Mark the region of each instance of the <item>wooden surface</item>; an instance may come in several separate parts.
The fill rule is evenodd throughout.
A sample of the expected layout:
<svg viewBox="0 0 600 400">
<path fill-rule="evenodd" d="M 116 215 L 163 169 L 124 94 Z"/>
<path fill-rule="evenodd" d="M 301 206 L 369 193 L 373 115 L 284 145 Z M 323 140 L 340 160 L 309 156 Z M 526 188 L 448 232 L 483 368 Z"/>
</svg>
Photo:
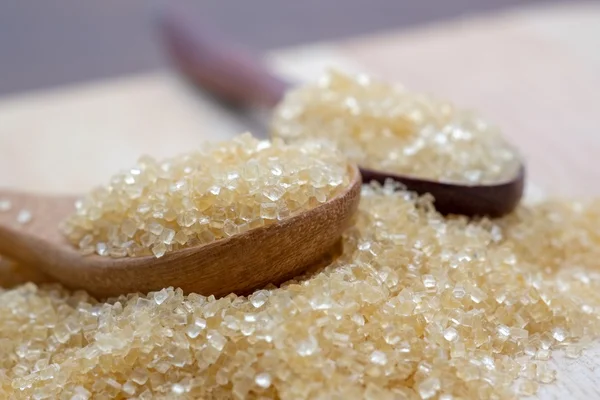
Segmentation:
<svg viewBox="0 0 600 400">
<path fill-rule="evenodd" d="M 327 66 L 340 66 L 348 70 L 364 70 L 403 82 L 413 89 L 432 91 L 467 106 L 476 108 L 502 127 L 507 135 L 524 151 L 531 174 L 527 197 L 532 200 L 549 195 L 572 196 L 599 196 L 600 169 L 595 164 L 600 151 L 600 10 L 598 3 L 573 3 L 568 7 L 523 10 L 462 20 L 403 32 L 393 32 L 334 43 L 324 43 L 273 52 L 268 59 L 284 76 L 304 79 L 313 78 Z M 80 192 L 104 180 L 118 169 L 129 166 L 141 152 L 164 156 L 187 150 L 205 140 L 229 137 L 244 130 L 244 125 L 168 72 L 159 72 L 0 99 L 0 185 L 50 192 Z M 558 369 L 558 383 L 541 387 L 541 399 L 600 399 L 600 346 L 596 346 L 578 360 L 565 360 L 559 354 L 553 359 Z"/>
</svg>

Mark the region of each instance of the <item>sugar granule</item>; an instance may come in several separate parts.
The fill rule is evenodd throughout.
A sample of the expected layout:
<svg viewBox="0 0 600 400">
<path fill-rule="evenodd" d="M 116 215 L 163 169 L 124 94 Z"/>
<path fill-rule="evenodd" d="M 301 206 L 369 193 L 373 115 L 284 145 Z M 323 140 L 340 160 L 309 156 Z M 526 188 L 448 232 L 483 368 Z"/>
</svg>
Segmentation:
<svg viewBox="0 0 600 400">
<path fill-rule="evenodd" d="M 600 254 L 600 201 L 584 203 L 552 201 L 520 209 L 506 219 L 469 221 L 465 218 L 446 218 L 432 211 L 430 200 L 388 187 L 365 186 L 355 226 L 344 235 L 342 253 L 331 265 L 278 287 L 263 288 L 247 298 L 231 295 L 219 299 L 167 289 L 144 296 L 133 294 L 99 303 L 82 292 L 69 292 L 58 286 L 36 286 L 32 283 L 0 291 L 0 398 L 52 398 L 168 398 L 175 394 L 186 399 L 263 398 L 304 399 L 337 397 L 347 399 L 429 398 L 500 399 L 535 393 L 539 385 L 555 381 L 557 375 L 545 364 L 556 348 L 567 348 L 569 355 L 579 355 L 583 346 L 600 333 L 600 317 L 595 311 L 600 305 L 600 275 L 597 271 Z M 500 230 L 503 240 L 494 239 Z"/>
<path fill-rule="evenodd" d="M 521 164 L 521 158 L 516 149 L 505 140 L 498 129 L 474 112 L 461 109 L 448 102 L 423 94 L 410 92 L 400 86 L 387 83 L 362 74 L 354 76 L 335 71 L 331 71 L 317 82 L 300 86 L 288 92 L 275 110 L 271 128 L 272 135 L 292 142 L 310 139 L 331 140 L 354 162 L 367 168 L 427 179 L 471 184 L 496 183 L 514 178 Z"/>
<path fill-rule="evenodd" d="M 346 158 L 330 146 L 314 143 L 305 143 L 301 145 L 286 145 L 281 140 L 261 141 L 245 133 L 229 141 L 213 144 L 206 143 L 199 150 L 170 159 L 159 161 L 149 157 L 142 157 L 136 166 L 113 177 L 108 185 L 94 190 L 84 199 L 76 204 L 76 211 L 64 221 L 60 229 L 82 253 L 116 257 L 152 255 L 158 258 L 171 251 L 232 236 L 257 227 L 273 224 L 294 214 L 317 206 L 339 194 L 349 182 Z"/>
</svg>

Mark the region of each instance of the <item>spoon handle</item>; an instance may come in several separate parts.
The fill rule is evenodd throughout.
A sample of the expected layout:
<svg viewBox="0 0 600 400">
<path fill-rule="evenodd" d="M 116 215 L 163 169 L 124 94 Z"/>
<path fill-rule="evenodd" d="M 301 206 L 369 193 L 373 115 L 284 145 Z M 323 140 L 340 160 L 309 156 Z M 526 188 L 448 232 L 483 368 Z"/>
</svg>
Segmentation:
<svg viewBox="0 0 600 400">
<path fill-rule="evenodd" d="M 206 26 L 201 26 L 200 22 L 191 20 L 189 12 L 169 4 L 159 14 L 158 23 L 159 33 L 168 53 L 178 69 L 196 85 L 207 90 L 221 99 L 238 106 L 254 106 L 272 108 L 281 100 L 289 84 L 275 76 L 267 67 L 245 50 L 230 43 Z"/>
<path fill-rule="evenodd" d="M 222 99 L 240 106 L 254 106 L 271 109 L 282 99 L 289 84 L 273 75 L 268 68 L 249 53 L 222 39 L 205 27 L 189 18 L 189 13 L 184 13 L 182 9 L 176 9 L 171 5 L 164 9 L 159 18 L 160 32 L 167 49 L 173 60 L 182 73 L 198 86 L 208 90 Z M 471 216 L 479 216 L 484 215 L 496 217 L 506 214 L 514 209 L 522 197 L 525 178 L 525 169 L 523 166 L 512 180 L 489 185 L 472 185 L 452 184 L 396 175 L 383 171 L 361 170 L 364 182 L 375 181 L 384 182 L 389 178 L 401 182 L 409 190 L 422 194 L 429 193 L 434 196 L 436 209 L 445 214 L 461 214 Z"/>
<path fill-rule="evenodd" d="M 10 208 L 0 212 L 0 254 L 26 264 L 50 263 L 56 258 L 56 249 L 67 244 L 58 228 L 59 224 L 67 215 L 73 211 L 76 198 L 72 196 L 61 196 L 41 195 L 0 189 L 0 201 L 10 202 Z"/>
</svg>

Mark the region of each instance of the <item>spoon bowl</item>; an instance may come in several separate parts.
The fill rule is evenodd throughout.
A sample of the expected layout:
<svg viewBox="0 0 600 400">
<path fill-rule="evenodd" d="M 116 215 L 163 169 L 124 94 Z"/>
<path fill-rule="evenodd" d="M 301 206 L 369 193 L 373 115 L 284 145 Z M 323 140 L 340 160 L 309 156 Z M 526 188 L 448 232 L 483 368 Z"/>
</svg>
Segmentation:
<svg viewBox="0 0 600 400">
<path fill-rule="evenodd" d="M 299 275 L 326 255 L 336 244 L 344 230 L 349 226 L 360 199 L 361 176 L 356 166 L 349 166 L 350 183 L 341 193 L 323 204 L 275 223 L 203 245 L 183 249 L 167 253 L 161 259 L 151 256 L 115 258 L 96 255 L 82 256 L 58 231 L 59 222 L 74 210 L 75 197 L 55 197 L 0 191 L 0 199 L 8 199 L 13 205 L 10 211 L 0 213 L 0 254 L 7 256 L 18 262 L 32 265 L 71 289 L 83 289 L 100 298 L 135 292 L 144 293 L 170 286 L 179 287 L 187 293 L 192 292 L 208 295 L 222 296 L 229 293 L 246 294 L 269 283 L 277 284 Z M 33 219 L 25 224 L 18 224 L 17 217 L 19 210 L 29 210 Z"/>
<path fill-rule="evenodd" d="M 436 210 L 445 215 L 450 214 L 458 214 L 472 216 L 500 217 L 509 213 L 516 208 L 523 194 L 525 177 L 525 168 L 521 166 L 515 179 L 494 184 L 478 185 L 457 184 L 414 178 L 359 167 L 364 182 L 376 181 L 382 184 L 389 178 L 400 183 L 410 190 L 421 194 L 428 193 L 434 197 Z"/>
<path fill-rule="evenodd" d="M 158 28 L 166 49 L 178 70 L 194 84 L 208 91 L 229 104 L 270 109 L 274 107 L 283 99 L 285 92 L 291 85 L 280 79 L 251 54 L 221 37 L 204 24 L 194 21 L 189 10 L 169 4 L 162 9 L 158 19 Z M 434 197 L 436 209 L 443 214 L 460 214 L 468 216 L 480 216 L 499 217 L 513 211 L 518 204 L 523 194 L 526 174 L 523 163 L 515 176 L 507 181 L 489 184 L 452 183 L 423 179 L 360 167 L 364 182 L 377 181 L 382 183 L 387 179 L 392 179 L 401 183 L 408 189 L 422 195 L 428 193 Z"/>
</svg>

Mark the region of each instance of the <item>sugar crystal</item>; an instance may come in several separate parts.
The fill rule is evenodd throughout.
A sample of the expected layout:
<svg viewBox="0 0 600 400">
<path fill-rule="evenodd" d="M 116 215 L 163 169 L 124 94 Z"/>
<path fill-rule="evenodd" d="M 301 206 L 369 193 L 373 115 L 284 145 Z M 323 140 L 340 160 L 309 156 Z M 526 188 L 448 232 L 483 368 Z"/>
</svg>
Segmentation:
<svg viewBox="0 0 600 400">
<path fill-rule="evenodd" d="M 380 365 L 386 365 L 388 361 L 387 357 L 385 353 L 381 351 L 375 350 L 370 356 L 370 361 L 375 364 Z"/>
<path fill-rule="evenodd" d="M 133 382 L 129 381 L 127 381 L 122 387 L 123 392 L 130 396 L 133 396 L 136 392 L 137 388 L 135 384 Z"/>
<path fill-rule="evenodd" d="M 227 220 L 223 225 L 223 231 L 226 236 L 232 236 L 238 233 L 238 228 L 234 221 L 230 220 Z"/>
<path fill-rule="evenodd" d="M 255 379 L 255 383 L 262 388 L 269 388 L 271 385 L 271 375 L 268 373 L 261 373 L 257 375 Z"/>
<path fill-rule="evenodd" d="M 262 205 L 261 203 L 260 214 L 261 218 L 268 220 L 275 219 L 277 218 L 277 208 L 278 210 L 277 204 L 273 203 L 263 203 Z"/>
<path fill-rule="evenodd" d="M 154 295 L 154 301 L 159 305 L 169 298 L 170 292 L 165 289 L 160 290 L 162 291 L 154 292 L 153 297 Z"/>
<path fill-rule="evenodd" d="M 445 339 L 450 342 L 456 341 L 458 337 L 458 333 L 456 329 L 452 327 L 448 327 L 450 328 L 445 329 L 443 334 Z"/>
<path fill-rule="evenodd" d="M 147 382 L 148 378 L 148 373 L 145 369 L 141 368 L 136 368 L 130 375 L 130 379 L 134 382 L 139 385 L 143 385 Z"/>
<path fill-rule="evenodd" d="M 174 384 L 173 384 L 171 388 L 172 393 L 176 395 L 180 395 L 184 393 L 185 393 L 185 387 L 182 385 L 178 383 Z"/>
<path fill-rule="evenodd" d="M 431 289 L 436 287 L 436 278 L 431 275 L 424 275 L 422 278 L 423 284 L 427 289 Z"/>
<path fill-rule="evenodd" d="M 172 244 L 176 234 L 175 230 L 168 228 L 164 228 L 159 237 L 159 241 L 160 241 L 167 245 Z"/>
<path fill-rule="evenodd" d="M 268 299 L 268 292 L 263 290 L 259 290 L 250 296 L 250 301 L 252 305 L 256 308 L 259 308 L 263 306 Z"/>
<path fill-rule="evenodd" d="M 582 347 L 578 344 L 569 344 L 565 350 L 565 354 L 567 358 L 570 358 L 575 359 L 580 357 L 582 353 Z"/>
<path fill-rule="evenodd" d="M 151 247 L 152 253 L 156 256 L 154 257 L 159 258 L 161 257 L 166 253 L 167 249 L 166 245 L 163 243 L 157 243 Z"/>
<path fill-rule="evenodd" d="M 224 347 L 227 342 L 227 339 L 220 333 L 218 331 L 212 330 L 207 334 L 207 338 L 209 342 L 215 349 L 219 351 L 223 350 Z"/>
<path fill-rule="evenodd" d="M 316 340 L 313 336 L 309 336 L 306 340 L 302 340 L 297 343 L 296 348 L 298 354 L 303 357 L 312 355 L 316 352 L 318 348 L 318 344 Z"/>
<path fill-rule="evenodd" d="M 101 256 L 105 256 L 109 255 L 109 250 L 107 244 L 102 242 L 100 242 L 96 244 L 96 253 Z"/>
<path fill-rule="evenodd" d="M 427 399 L 431 398 L 436 395 L 436 394 L 440 389 L 440 382 L 438 378 L 431 377 L 426 379 L 418 384 L 418 392 L 422 399 Z"/>
<path fill-rule="evenodd" d="M 324 202 L 338 195 L 349 182 L 347 161 L 333 146 L 317 143 L 288 145 L 279 140 L 259 141 L 247 133 L 225 142 L 213 144 L 208 143 L 187 154 L 159 162 L 147 156 L 141 158 L 132 170 L 136 173 L 114 175 L 107 186 L 94 191 L 78 204 L 76 211 L 65 220 L 61 232 L 86 255 L 101 242 L 107 245 L 106 251 L 102 250 L 103 255 L 116 257 L 153 255 L 158 258 L 171 251 L 198 244 L 204 244 L 256 228 L 275 223 L 305 209 L 317 206 L 307 201 L 312 193 L 316 193 L 319 201 Z M 300 178 L 315 173 L 320 176 L 331 175 L 337 178 L 324 187 L 317 182 Z M 23 210 L 18 222 L 27 223 L 32 217 Z M 81 246 L 83 237 L 89 238 Z M 297 202 L 300 197 L 306 201 Z"/>
<path fill-rule="evenodd" d="M 550 359 L 551 354 L 550 350 L 544 349 L 540 349 L 536 352 L 535 357 L 535 359 L 539 360 L 546 361 Z"/>
<path fill-rule="evenodd" d="M 535 393 L 538 384 L 553 382 L 559 376 L 544 366 L 555 350 L 560 355 L 553 362 L 579 356 L 591 340 L 600 337 L 600 320 L 583 309 L 599 309 L 600 280 L 597 273 L 600 245 L 597 229 L 600 218 L 600 201 L 572 205 L 569 201 L 552 201 L 518 208 L 513 214 L 494 221 L 503 240 L 490 240 L 490 221 L 439 216 L 429 205 L 430 200 L 388 186 L 364 185 L 355 225 L 344 234 L 341 247 L 331 255 L 330 262 L 277 287 L 271 285 L 246 296 L 230 295 L 218 298 L 168 288 L 147 294 L 130 294 L 100 301 L 83 292 L 50 285 L 2 283 L 11 288 L 0 288 L 1 367 L 0 398 L 135 398 L 142 399 L 183 397 L 190 398 L 357 398 L 386 399 L 423 397 L 430 398 L 517 398 L 523 393 Z M 231 220 L 224 205 L 219 212 L 206 211 L 212 216 Z M 196 210 L 196 222 L 188 234 L 196 238 L 197 223 L 205 215 Z M 147 224 L 138 227 L 156 242 L 160 237 L 145 231 Z M 269 386 L 259 377 L 262 373 L 271 376 Z M 16 276 L 22 267 L 14 264 L 10 275 Z M 433 277 L 436 286 L 424 287 Z M 80 238 L 95 249 L 96 243 Z M 113 242 L 104 242 L 112 252 Z M 454 258 L 458 268 L 449 265 Z"/>
<path fill-rule="evenodd" d="M 474 286 L 471 290 L 470 294 L 471 298 L 472 301 L 478 304 L 487 299 L 487 295 L 484 291 L 479 288 L 475 287 Z"/>
<path fill-rule="evenodd" d="M 546 384 L 554 382 L 556 379 L 556 371 L 546 367 L 538 370 L 537 374 L 537 378 L 540 383 L 542 383 Z"/>
<path fill-rule="evenodd" d="M 152 234 L 157 236 L 161 234 L 164 228 L 161 224 L 154 222 L 150 222 L 152 223 L 148 224 L 147 229 Z"/>
<path fill-rule="evenodd" d="M 453 290 L 452 294 L 453 294 L 454 297 L 458 299 L 462 299 L 466 294 L 466 292 L 463 286 L 461 285 L 457 285 Z"/>
<path fill-rule="evenodd" d="M 530 396 L 536 394 L 537 391 L 539 386 L 538 383 L 532 380 L 528 379 L 522 381 L 519 386 L 519 392 L 521 395 Z"/>
<path fill-rule="evenodd" d="M 330 140 L 357 164 L 376 170 L 384 170 L 398 174 L 436 180 L 469 183 L 499 182 L 515 177 L 521 159 L 516 151 L 491 124 L 485 123 L 474 113 L 454 106 L 447 102 L 428 95 L 410 92 L 401 87 L 371 78 L 368 86 L 362 85 L 360 75 L 354 76 L 337 71 L 329 71 L 321 82 L 328 83 L 302 85 L 288 92 L 284 99 L 275 109 L 271 132 L 273 136 L 282 138 L 290 142 L 299 142 L 309 139 Z"/>
<path fill-rule="evenodd" d="M 498 326 L 497 330 L 497 334 L 500 338 L 505 340 L 509 337 L 511 333 L 511 329 L 507 326 L 502 324 Z"/>
<path fill-rule="evenodd" d="M 555 327 L 552 331 L 552 337 L 558 342 L 563 342 L 566 338 L 566 334 L 564 329 L 560 327 Z"/>
</svg>

